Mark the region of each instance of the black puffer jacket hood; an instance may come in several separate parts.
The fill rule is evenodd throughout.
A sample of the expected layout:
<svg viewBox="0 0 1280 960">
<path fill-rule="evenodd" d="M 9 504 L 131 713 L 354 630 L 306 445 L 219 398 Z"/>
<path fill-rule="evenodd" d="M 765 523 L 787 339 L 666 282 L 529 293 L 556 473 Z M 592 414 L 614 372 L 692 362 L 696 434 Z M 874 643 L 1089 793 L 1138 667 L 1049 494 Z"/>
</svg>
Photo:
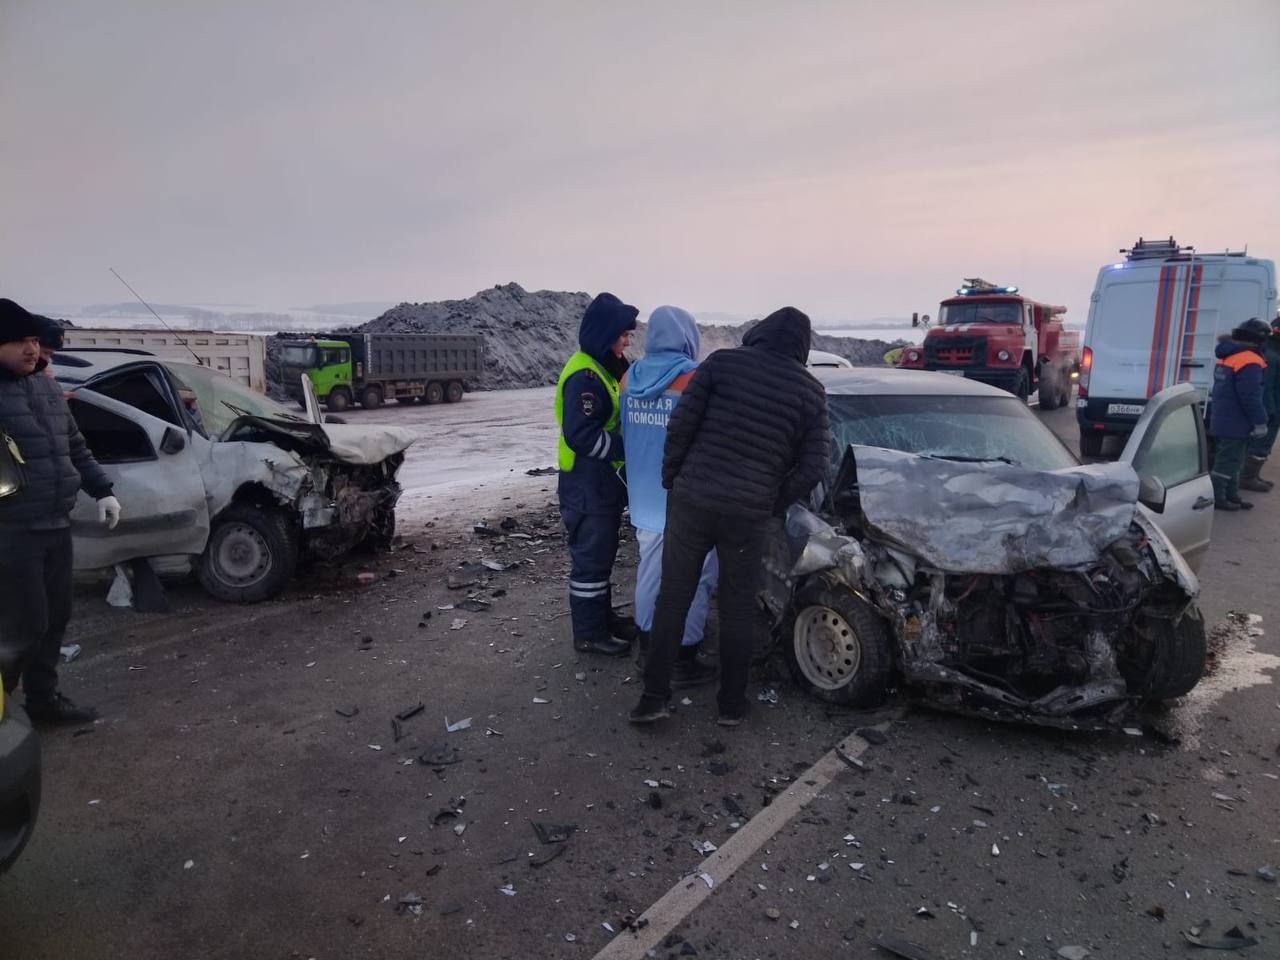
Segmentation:
<svg viewBox="0 0 1280 960">
<path fill-rule="evenodd" d="M 758 347 L 788 356 L 803 364 L 807 364 L 811 341 L 811 322 L 808 316 L 794 307 L 784 307 L 774 312 L 761 321 L 743 337 L 743 346 Z"/>
<path fill-rule="evenodd" d="M 610 349 L 614 342 L 626 331 L 635 330 L 637 325 L 638 309 L 622 301 L 612 293 L 604 292 L 597 295 L 588 306 L 581 321 L 578 339 L 581 350 L 600 363 L 606 363 L 611 355 Z"/>
</svg>

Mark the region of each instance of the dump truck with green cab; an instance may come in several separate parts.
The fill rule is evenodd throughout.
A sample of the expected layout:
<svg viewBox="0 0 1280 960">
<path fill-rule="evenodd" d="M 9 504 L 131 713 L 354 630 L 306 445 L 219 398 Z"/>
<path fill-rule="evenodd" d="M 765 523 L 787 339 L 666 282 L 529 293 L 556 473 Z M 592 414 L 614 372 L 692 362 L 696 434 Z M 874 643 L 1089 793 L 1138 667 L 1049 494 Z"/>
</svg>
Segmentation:
<svg viewBox="0 0 1280 960">
<path fill-rule="evenodd" d="M 287 394 L 301 404 L 303 400 L 302 374 L 309 376 L 319 399 L 332 412 L 347 410 L 355 401 L 371 410 L 392 399 L 405 403 L 459 402 L 463 397 L 468 381 L 475 382 L 483 370 L 483 338 L 477 335 L 360 333 L 284 340 L 280 354 Z"/>
</svg>

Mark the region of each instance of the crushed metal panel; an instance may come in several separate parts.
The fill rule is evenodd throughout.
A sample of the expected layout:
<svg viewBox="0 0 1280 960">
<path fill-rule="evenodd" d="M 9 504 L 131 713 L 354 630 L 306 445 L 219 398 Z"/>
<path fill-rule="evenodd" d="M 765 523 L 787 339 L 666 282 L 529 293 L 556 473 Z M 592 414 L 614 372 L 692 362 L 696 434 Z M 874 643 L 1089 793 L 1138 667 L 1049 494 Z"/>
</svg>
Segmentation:
<svg viewBox="0 0 1280 960">
<path fill-rule="evenodd" d="M 205 481 L 209 514 L 215 516 L 230 504 L 237 490 L 246 483 L 257 483 L 269 490 L 282 504 L 293 508 L 310 474 L 309 467 L 300 457 L 270 443 L 232 441 L 212 444 L 207 458 L 202 464 L 202 471 Z"/>
<path fill-rule="evenodd" d="M 351 464 L 373 465 L 380 463 L 390 457 L 405 450 L 418 439 L 418 435 L 408 428 L 381 425 L 374 427 L 326 423 L 322 428 L 329 441 L 329 452 L 338 459 Z"/>
<path fill-rule="evenodd" d="M 1037 471 L 999 463 L 970 463 L 923 457 L 875 447 L 853 446 L 861 510 L 873 531 L 908 548 L 928 565 L 953 573 L 1011 574 L 1038 568 L 1074 568 L 1096 561 L 1103 549 L 1124 535 L 1135 516 L 1139 482 L 1133 468 L 1123 463 L 1096 464 L 1055 472 Z"/>
</svg>

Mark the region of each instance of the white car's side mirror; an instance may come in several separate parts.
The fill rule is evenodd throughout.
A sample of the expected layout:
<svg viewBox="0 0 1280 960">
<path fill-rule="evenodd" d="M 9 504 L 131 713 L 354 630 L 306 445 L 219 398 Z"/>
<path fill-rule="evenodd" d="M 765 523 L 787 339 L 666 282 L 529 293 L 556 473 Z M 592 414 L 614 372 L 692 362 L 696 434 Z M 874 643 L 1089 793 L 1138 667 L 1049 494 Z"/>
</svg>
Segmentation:
<svg viewBox="0 0 1280 960">
<path fill-rule="evenodd" d="M 1155 513 L 1163 513 L 1166 504 L 1167 492 L 1165 485 L 1159 478 L 1142 475 L 1140 479 L 1138 501 Z"/>
</svg>

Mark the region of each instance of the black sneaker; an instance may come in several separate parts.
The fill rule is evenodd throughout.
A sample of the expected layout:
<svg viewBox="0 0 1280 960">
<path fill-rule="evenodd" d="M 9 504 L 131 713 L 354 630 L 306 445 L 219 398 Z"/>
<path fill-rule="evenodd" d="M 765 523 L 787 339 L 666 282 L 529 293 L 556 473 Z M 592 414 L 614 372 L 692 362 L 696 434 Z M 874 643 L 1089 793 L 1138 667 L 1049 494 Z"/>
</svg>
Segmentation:
<svg viewBox="0 0 1280 960">
<path fill-rule="evenodd" d="M 672 686 L 678 688 L 692 687 L 706 684 L 716 680 L 718 673 L 717 666 L 699 658 L 677 660 L 672 677 Z"/>
<path fill-rule="evenodd" d="M 26 713 L 35 724 L 65 726 L 90 724 L 97 720 L 99 715 L 95 709 L 90 707 L 80 707 L 60 692 L 47 699 L 26 697 L 25 705 Z"/>
<path fill-rule="evenodd" d="M 1235 512 L 1241 509 L 1238 502 L 1226 500 L 1215 501 L 1214 508 L 1217 510 L 1227 512 Z"/>
<path fill-rule="evenodd" d="M 643 694 L 637 706 L 629 713 L 629 720 L 632 724 L 641 725 L 652 724 L 671 715 L 670 701 L 654 696 Z"/>
</svg>

